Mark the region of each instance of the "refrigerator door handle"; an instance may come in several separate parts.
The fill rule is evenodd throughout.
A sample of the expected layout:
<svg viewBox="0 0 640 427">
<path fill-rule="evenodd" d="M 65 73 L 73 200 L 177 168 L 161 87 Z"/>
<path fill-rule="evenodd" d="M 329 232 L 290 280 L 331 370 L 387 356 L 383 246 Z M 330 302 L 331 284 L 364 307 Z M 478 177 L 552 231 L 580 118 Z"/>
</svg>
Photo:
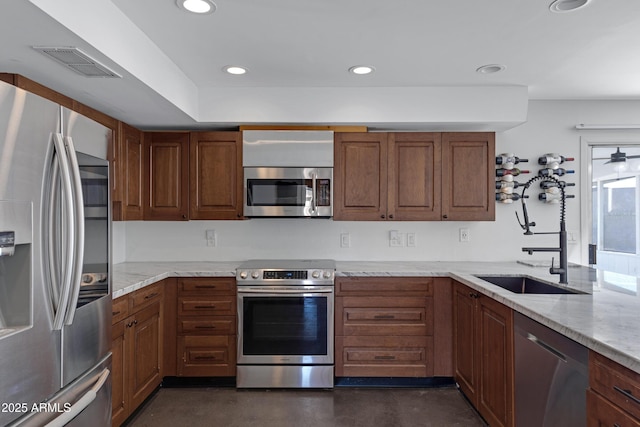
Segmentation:
<svg viewBox="0 0 640 427">
<path fill-rule="evenodd" d="M 53 291 L 53 296 L 58 300 L 54 318 L 53 329 L 58 330 L 62 329 L 71 293 L 71 283 L 73 275 L 73 267 L 75 248 L 75 213 L 73 199 L 73 193 L 69 161 L 65 153 L 66 151 L 62 135 L 57 133 L 52 135 L 54 147 L 52 163 L 53 171 L 52 175 L 58 175 L 55 168 L 59 168 L 62 193 L 61 197 L 63 213 L 59 213 L 63 218 L 61 225 L 62 236 L 57 236 L 56 229 L 56 222 L 55 209 L 50 209 L 48 213 L 48 220 L 49 232 L 47 237 L 49 241 L 48 248 L 49 266 L 54 258 L 56 237 L 66 244 L 61 256 L 66 256 L 60 282 L 56 276 L 58 269 L 54 268 L 48 272 Z M 51 187 L 50 202 L 49 207 L 55 206 L 55 199 L 57 180 L 51 180 Z"/>
<path fill-rule="evenodd" d="M 74 404 L 67 410 L 61 414 L 61 415 L 45 425 L 45 427 L 63 427 L 90 405 L 95 399 L 98 393 L 110 375 L 110 370 L 106 367 L 100 376 L 93 386 Z"/>
<path fill-rule="evenodd" d="M 64 140 L 69 161 L 72 187 L 73 191 L 74 222 L 73 226 L 74 230 L 73 236 L 74 240 L 73 265 L 73 269 L 71 281 L 71 291 L 66 311 L 65 324 L 69 325 L 72 324 L 75 314 L 81 285 L 84 260 L 84 238 L 85 234 L 84 223 L 84 205 L 80 172 L 79 166 L 73 141 L 71 137 L 65 137 Z"/>
</svg>

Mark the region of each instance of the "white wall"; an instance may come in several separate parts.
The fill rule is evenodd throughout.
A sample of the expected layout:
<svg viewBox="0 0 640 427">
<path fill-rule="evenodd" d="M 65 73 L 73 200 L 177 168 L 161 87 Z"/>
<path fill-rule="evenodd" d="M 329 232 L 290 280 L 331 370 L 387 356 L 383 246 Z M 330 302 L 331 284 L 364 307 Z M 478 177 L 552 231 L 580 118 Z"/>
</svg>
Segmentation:
<svg viewBox="0 0 640 427">
<path fill-rule="evenodd" d="M 510 205 L 497 204 L 495 222 L 347 222 L 327 220 L 293 219 L 254 219 L 243 221 L 137 222 L 116 223 L 114 227 L 114 262 L 165 261 L 241 260 L 255 258 L 331 258 L 339 260 L 403 260 L 456 261 L 540 260 L 548 261 L 558 254 L 538 253 L 530 256 L 520 250 L 524 246 L 557 246 L 557 236 L 524 236 L 513 213 L 521 209 L 518 203 Z M 576 174 L 568 176 L 566 180 L 578 183 L 567 192 L 577 197 L 567 201 L 567 230 L 575 235 L 576 242 L 570 245 L 569 261 L 580 263 L 580 245 L 589 243 L 580 239 L 580 135 L 619 136 L 621 131 L 577 131 L 574 126 L 579 123 L 594 124 L 640 124 L 640 101 L 530 101 L 527 123 L 496 135 L 496 153 L 512 152 L 531 161 L 520 166 L 530 169 L 534 173 L 518 177 L 518 181 L 525 182 L 538 171 L 537 157 L 548 152 L 556 152 L 577 158 L 575 162 L 566 164 L 567 168 L 576 169 Z M 533 231 L 557 231 L 559 226 L 559 206 L 543 204 L 537 201 L 537 187 L 532 186 L 526 193 L 532 196 L 528 203 L 531 217 L 538 225 Z M 390 230 L 417 233 L 417 248 L 389 247 L 388 236 Z M 206 247 L 205 232 L 209 229 L 215 229 L 217 237 L 217 247 Z M 470 230 L 471 242 L 459 243 L 459 230 L 462 226 Z M 351 248 L 340 248 L 340 233 L 350 233 Z"/>
</svg>

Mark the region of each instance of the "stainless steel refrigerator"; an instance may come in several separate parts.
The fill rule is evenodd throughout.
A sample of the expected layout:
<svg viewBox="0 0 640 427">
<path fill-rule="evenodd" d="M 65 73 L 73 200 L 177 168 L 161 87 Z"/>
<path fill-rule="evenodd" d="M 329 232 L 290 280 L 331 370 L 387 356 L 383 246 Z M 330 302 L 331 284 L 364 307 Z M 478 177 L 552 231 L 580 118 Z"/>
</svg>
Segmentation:
<svg viewBox="0 0 640 427">
<path fill-rule="evenodd" d="M 112 131 L 98 123 L 35 95 L 0 81 L 0 425 L 39 426 L 48 425 L 109 426 L 111 414 L 111 356 L 110 209 L 107 152 Z"/>
</svg>

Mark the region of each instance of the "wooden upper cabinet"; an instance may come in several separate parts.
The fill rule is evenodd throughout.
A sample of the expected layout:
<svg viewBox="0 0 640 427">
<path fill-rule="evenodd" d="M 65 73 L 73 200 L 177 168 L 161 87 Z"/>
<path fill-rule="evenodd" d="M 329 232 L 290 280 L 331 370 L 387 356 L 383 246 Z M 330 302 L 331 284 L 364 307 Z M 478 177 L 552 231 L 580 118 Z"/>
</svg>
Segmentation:
<svg viewBox="0 0 640 427">
<path fill-rule="evenodd" d="M 144 196 L 145 200 L 144 215 L 144 220 L 187 220 L 189 213 L 189 132 L 149 132 L 144 134 L 145 174 L 145 183 Z"/>
<path fill-rule="evenodd" d="M 490 132 L 482 133 L 442 133 L 442 220 L 480 221 L 484 220 L 491 221 L 495 220 L 495 207 L 494 192 L 495 134 Z"/>
<path fill-rule="evenodd" d="M 387 214 L 387 133 L 358 133 L 335 133 L 334 140 L 334 220 L 376 220 L 385 219 Z"/>
<path fill-rule="evenodd" d="M 120 123 L 116 140 L 114 146 L 112 162 L 112 184 L 114 211 L 113 220 L 142 220 L 144 203 L 143 198 L 143 175 L 144 167 L 143 132 L 124 123 Z"/>
<path fill-rule="evenodd" d="M 398 220 L 439 220 L 441 215 L 440 193 L 441 189 L 441 160 L 440 133 L 389 133 L 388 138 L 388 218 Z"/>
<path fill-rule="evenodd" d="M 190 142 L 190 219 L 202 220 L 235 219 L 241 219 L 242 213 L 242 143 L 239 132 L 192 132 Z"/>
</svg>

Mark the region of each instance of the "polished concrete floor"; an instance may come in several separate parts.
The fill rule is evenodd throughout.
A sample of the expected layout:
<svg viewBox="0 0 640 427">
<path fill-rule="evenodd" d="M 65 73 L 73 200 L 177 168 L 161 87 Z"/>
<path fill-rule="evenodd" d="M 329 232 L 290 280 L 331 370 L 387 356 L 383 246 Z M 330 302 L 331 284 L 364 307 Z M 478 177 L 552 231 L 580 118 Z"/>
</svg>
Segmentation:
<svg viewBox="0 0 640 427">
<path fill-rule="evenodd" d="M 162 388 L 127 422 L 127 427 L 202 426 L 241 427 L 321 427 L 332 426 L 366 427 L 462 426 L 467 427 L 486 425 L 455 387 L 438 388 L 395 388 L 391 389 L 363 388 L 337 388 L 333 390 L 238 390 L 231 388 Z"/>
</svg>

